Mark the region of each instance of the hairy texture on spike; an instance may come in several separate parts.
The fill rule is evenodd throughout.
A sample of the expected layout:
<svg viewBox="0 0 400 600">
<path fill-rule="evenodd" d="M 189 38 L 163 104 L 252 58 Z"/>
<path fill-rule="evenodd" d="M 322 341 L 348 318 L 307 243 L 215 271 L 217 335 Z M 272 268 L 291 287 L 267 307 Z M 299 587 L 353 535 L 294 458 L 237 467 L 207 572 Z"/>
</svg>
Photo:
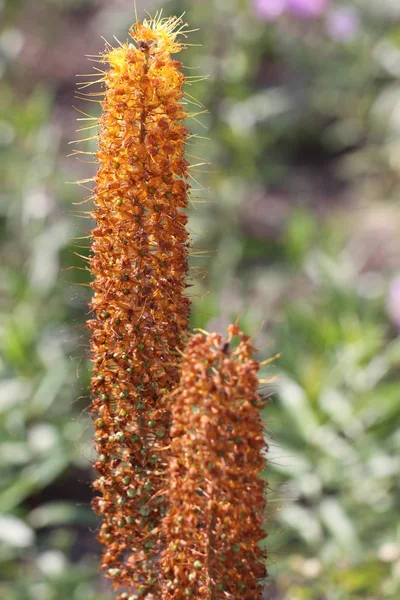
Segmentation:
<svg viewBox="0 0 400 600">
<path fill-rule="evenodd" d="M 94 485 L 99 494 L 93 502 L 95 510 L 104 518 L 98 538 L 106 546 L 102 567 L 113 580 L 115 588 L 124 586 L 141 596 L 158 591 L 157 566 L 162 545 L 159 522 L 166 511 L 165 450 L 169 443 L 170 413 L 163 398 L 179 381 L 178 360 L 188 326 L 189 299 L 184 295 L 188 263 L 188 240 L 185 209 L 188 201 L 187 163 L 184 157 L 184 146 L 188 131 L 182 122 L 187 115 L 180 102 L 185 78 L 178 68 L 182 65 L 170 56 L 182 48 L 176 39 L 181 22 L 173 18 L 136 24 L 130 31 L 134 43 L 108 50 L 101 60 L 110 66 L 104 77 L 105 93 L 100 127 L 97 156 L 100 166 L 95 179 L 93 219 L 97 222 L 92 234 L 90 267 L 94 276 L 91 306 L 94 317 L 88 324 L 92 332 L 91 349 L 94 368 L 91 383 L 96 445 L 99 456 L 95 466 L 99 476 Z M 118 598 L 129 597 L 123 591 Z"/>
<path fill-rule="evenodd" d="M 264 454 L 267 449 L 259 409 L 263 403 L 257 392 L 259 363 L 252 359 L 253 348 L 249 340 L 236 325 L 228 328 L 229 337 L 226 343 L 219 334 L 197 334 L 191 338 L 184 353 L 180 383 L 176 390 L 172 413 L 172 441 L 169 465 L 170 510 L 163 523 L 167 544 L 161 560 L 161 567 L 164 578 L 162 600 L 179 600 L 189 597 L 207 600 L 251 600 L 262 599 L 260 582 L 266 575 L 264 555 L 258 544 L 264 538 L 263 523 L 265 506 L 264 483 L 259 475 L 266 465 Z M 234 335 L 239 335 L 239 345 L 231 351 L 229 345 Z"/>
</svg>

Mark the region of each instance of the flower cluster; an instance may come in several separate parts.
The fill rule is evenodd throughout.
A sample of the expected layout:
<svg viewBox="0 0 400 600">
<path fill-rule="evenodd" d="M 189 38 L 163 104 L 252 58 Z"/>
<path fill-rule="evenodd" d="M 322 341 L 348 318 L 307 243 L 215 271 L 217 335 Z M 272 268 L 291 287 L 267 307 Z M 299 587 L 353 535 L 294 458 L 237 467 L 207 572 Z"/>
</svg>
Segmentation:
<svg viewBox="0 0 400 600">
<path fill-rule="evenodd" d="M 264 482 L 259 475 L 266 466 L 264 454 L 266 449 L 259 409 L 263 403 L 257 392 L 259 363 L 252 358 L 254 347 L 236 325 L 228 328 L 228 340 L 223 340 L 220 334 L 197 334 L 190 339 L 183 356 L 180 383 L 174 394 L 171 435 L 172 439 L 169 462 L 169 511 L 163 523 L 167 546 L 162 556 L 161 567 L 164 579 L 163 600 L 179 600 L 189 597 L 207 600 L 227 599 L 254 600 L 262 598 L 260 582 L 266 576 L 264 556 L 258 544 L 265 536 L 263 522 L 265 506 Z M 230 349 L 233 336 L 239 336 L 239 343 L 236 348 Z"/>
<path fill-rule="evenodd" d="M 102 566 L 113 580 L 115 587 L 123 586 L 142 595 L 157 591 L 157 563 L 161 547 L 160 522 L 166 511 L 165 450 L 169 443 L 170 410 L 163 398 L 179 381 L 178 357 L 185 342 L 188 324 L 189 300 L 185 294 L 188 257 L 187 217 L 184 211 L 188 201 L 187 167 L 184 151 L 188 131 L 182 121 L 188 116 L 181 103 L 185 78 L 180 70 L 181 64 L 170 56 L 182 48 L 176 37 L 182 24 L 178 18 L 137 23 L 130 31 L 133 43 L 110 49 L 100 59 L 110 68 L 102 72 L 105 89 L 98 141 L 97 159 L 100 165 L 95 179 L 93 220 L 97 223 L 92 233 L 90 268 L 94 276 L 91 306 L 94 318 L 89 321 L 93 374 L 91 382 L 93 415 L 98 456 L 95 467 L 100 475 L 93 485 L 99 494 L 93 501 L 95 509 L 103 518 L 98 539 L 106 546 Z M 127 592 L 121 592 L 119 599 L 131 597 Z"/>
</svg>

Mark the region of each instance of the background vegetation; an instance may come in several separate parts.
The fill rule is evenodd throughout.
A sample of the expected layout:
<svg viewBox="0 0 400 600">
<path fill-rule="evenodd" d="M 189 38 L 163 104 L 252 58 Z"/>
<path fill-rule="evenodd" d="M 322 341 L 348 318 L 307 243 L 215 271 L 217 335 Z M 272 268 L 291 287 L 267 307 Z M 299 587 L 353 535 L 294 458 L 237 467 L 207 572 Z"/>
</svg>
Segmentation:
<svg viewBox="0 0 400 600">
<path fill-rule="evenodd" d="M 400 7 L 397 0 L 201 0 L 163 3 L 165 14 L 187 11 L 189 24 L 200 28 L 190 41 L 203 46 L 188 49 L 184 63 L 210 76 L 192 91 L 211 112 L 201 118 L 208 131 L 191 121 L 192 130 L 211 139 L 199 140 L 192 152 L 210 159 L 212 172 L 195 175 L 206 189 L 198 193 L 210 203 L 193 205 L 191 222 L 195 243 L 213 253 L 193 257 L 193 264 L 208 271 L 194 282 L 193 325 L 217 330 L 239 315 L 247 332 L 255 331 L 262 358 L 280 351 L 281 357 L 267 373 L 281 375 L 278 391 L 264 413 L 271 439 L 269 539 L 271 581 L 264 594 L 271 600 L 395 600 L 400 594 L 400 395 L 398 377 L 400 365 L 400 206 Z M 73 203 L 84 198 L 84 190 L 64 183 L 91 176 L 94 166 L 66 157 L 77 126 L 72 105 L 91 111 L 74 97 L 75 75 L 92 70 L 84 55 L 97 53 L 104 46 L 101 37 L 125 39 L 134 16 L 132 0 L 0 0 L 0 144 L 2 189 L 0 195 L 0 430 L 0 597 L 9 600 L 110 600 L 111 592 L 97 572 L 96 522 L 90 508 L 91 456 L 87 390 L 88 376 L 86 306 L 88 275 L 76 252 L 86 253 L 72 237 L 84 236 L 91 222 L 77 217 Z M 152 13 L 159 3 L 147 1 L 146 8 Z"/>
</svg>

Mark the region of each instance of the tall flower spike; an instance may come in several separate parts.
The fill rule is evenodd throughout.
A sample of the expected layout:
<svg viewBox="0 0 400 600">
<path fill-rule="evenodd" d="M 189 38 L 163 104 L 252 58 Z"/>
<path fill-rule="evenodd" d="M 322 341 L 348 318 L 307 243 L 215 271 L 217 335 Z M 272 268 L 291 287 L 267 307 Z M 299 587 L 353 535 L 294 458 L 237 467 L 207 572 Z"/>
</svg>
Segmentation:
<svg viewBox="0 0 400 600">
<path fill-rule="evenodd" d="M 184 211 L 188 203 L 187 164 L 183 149 L 189 131 L 182 123 L 187 115 L 180 102 L 185 78 L 179 69 L 182 65 L 170 56 L 183 48 L 177 37 L 183 27 L 181 19 L 157 19 L 133 25 L 130 34 L 134 42 L 110 49 L 99 59 L 110 67 L 103 72 L 105 91 L 100 122 L 97 157 L 100 164 L 95 180 L 93 217 L 96 223 L 92 233 L 90 268 L 94 276 L 91 306 L 94 317 L 88 324 L 92 332 L 91 350 L 94 367 L 91 384 L 96 446 L 99 456 L 95 466 L 99 476 L 94 485 L 99 494 L 92 503 L 103 519 L 98 539 L 106 546 L 102 567 L 113 580 L 115 589 L 123 585 L 128 591 L 119 593 L 118 599 L 129 598 L 136 592 L 141 596 L 158 591 L 157 566 L 161 550 L 160 521 L 166 511 L 165 450 L 169 443 L 170 412 L 163 398 L 179 381 L 178 360 L 188 326 L 189 299 L 184 294 L 188 263 L 187 217 Z"/>
<path fill-rule="evenodd" d="M 190 339 L 183 356 L 180 384 L 176 390 L 172 413 L 172 440 L 169 470 L 170 510 L 163 523 L 167 545 L 162 557 L 161 566 L 164 578 L 163 600 L 180 600 L 189 597 L 199 600 L 256 600 L 262 598 L 260 582 L 266 575 L 264 555 L 258 544 L 264 538 L 263 523 L 265 506 L 264 483 L 259 475 L 266 465 L 264 453 L 267 449 L 259 411 L 262 401 L 257 393 L 259 363 L 252 359 L 253 348 L 250 341 L 237 326 L 230 325 L 227 343 L 219 334 L 197 334 Z M 239 345 L 231 350 L 229 345 L 234 335 L 239 335 Z"/>
</svg>

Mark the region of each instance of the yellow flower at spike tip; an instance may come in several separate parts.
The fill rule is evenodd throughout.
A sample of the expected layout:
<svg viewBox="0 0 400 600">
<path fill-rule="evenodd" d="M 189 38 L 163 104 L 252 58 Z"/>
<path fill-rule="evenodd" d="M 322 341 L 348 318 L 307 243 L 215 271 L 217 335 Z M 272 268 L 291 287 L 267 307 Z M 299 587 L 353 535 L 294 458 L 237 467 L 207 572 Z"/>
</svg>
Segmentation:
<svg viewBox="0 0 400 600">
<path fill-rule="evenodd" d="M 181 17 L 172 16 L 167 18 L 161 18 L 161 12 L 158 17 L 157 14 L 154 19 L 148 20 L 144 20 L 143 24 L 137 23 L 131 29 L 130 33 L 133 38 L 145 35 L 149 35 L 148 40 L 157 44 L 159 48 L 171 54 L 177 53 L 182 50 L 185 44 L 176 39 L 180 35 L 185 36 L 187 32 L 186 28 L 188 24 L 184 24 Z"/>
</svg>

